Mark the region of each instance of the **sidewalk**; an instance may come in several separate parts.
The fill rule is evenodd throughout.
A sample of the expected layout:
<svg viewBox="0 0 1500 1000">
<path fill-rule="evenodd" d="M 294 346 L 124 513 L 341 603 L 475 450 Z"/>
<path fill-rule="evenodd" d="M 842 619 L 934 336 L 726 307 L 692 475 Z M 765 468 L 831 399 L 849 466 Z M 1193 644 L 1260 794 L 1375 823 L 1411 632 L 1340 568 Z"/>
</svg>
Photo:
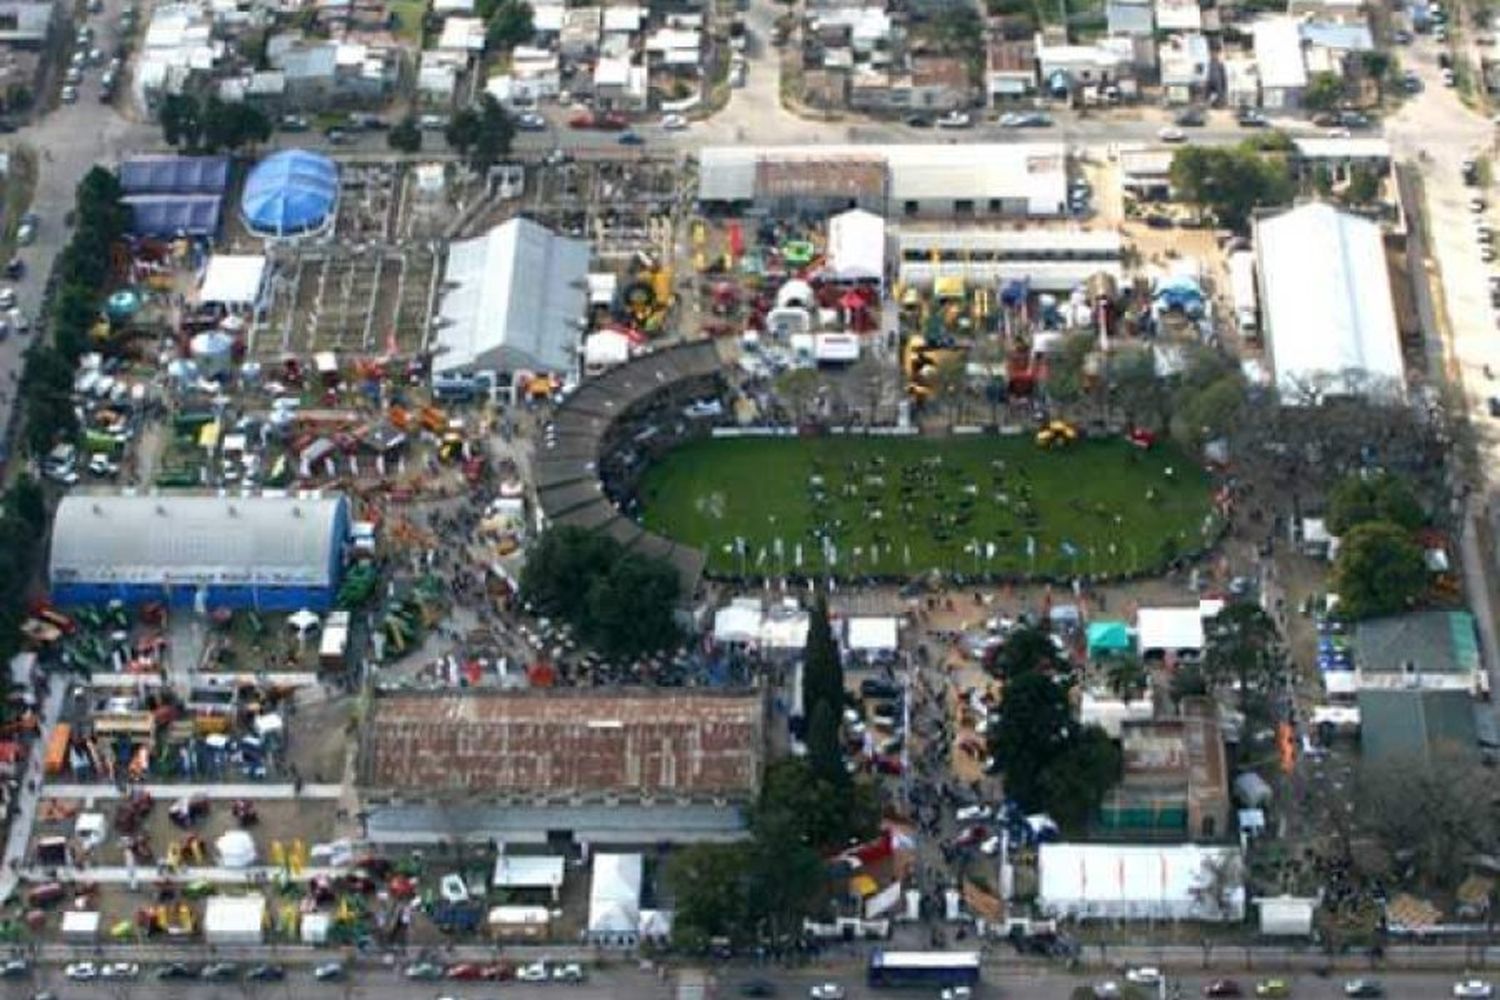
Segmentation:
<svg viewBox="0 0 1500 1000">
<path fill-rule="evenodd" d="M 48 679 L 47 693 L 42 706 L 38 738 L 29 757 L 26 772 L 20 784 L 15 812 L 10 821 L 3 861 L 0 865 L 0 900 L 9 899 L 17 889 L 20 879 L 18 872 L 25 855 L 34 824 L 38 803 L 43 793 L 43 749 L 49 736 L 58 723 L 69 682 L 67 678 L 52 673 Z"/>
<path fill-rule="evenodd" d="M 102 783 L 88 784 L 59 783 L 46 785 L 42 793 L 45 798 L 105 801 L 121 798 L 128 792 L 144 791 L 156 799 L 168 801 L 188 796 L 203 796 L 211 800 L 251 799 L 262 800 L 338 800 L 343 788 L 337 784 L 304 784 L 299 793 L 292 784 L 280 783 L 273 784 L 243 783 L 224 784 L 162 783 L 130 784 L 123 791 L 115 785 Z"/>
</svg>

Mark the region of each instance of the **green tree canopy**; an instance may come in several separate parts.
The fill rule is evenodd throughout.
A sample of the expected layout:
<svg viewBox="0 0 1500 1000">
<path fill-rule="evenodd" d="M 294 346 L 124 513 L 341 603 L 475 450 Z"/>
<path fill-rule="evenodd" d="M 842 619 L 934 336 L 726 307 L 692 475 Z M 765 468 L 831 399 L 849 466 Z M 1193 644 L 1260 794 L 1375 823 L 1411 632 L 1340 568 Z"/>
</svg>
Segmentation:
<svg viewBox="0 0 1500 1000">
<path fill-rule="evenodd" d="M 1344 93 L 1344 82 L 1338 74 L 1331 72 L 1318 72 L 1311 75 L 1303 92 L 1302 106 L 1311 111 L 1318 112 L 1335 110 L 1343 99 Z"/>
<path fill-rule="evenodd" d="M 448 143 L 465 158 L 473 170 L 486 171 L 508 155 L 514 136 L 514 122 L 492 95 L 484 94 L 478 106 L 463 109 L 452 119 L 445 133 Z"/>
<path fill-rule="evenodd" d="M 423 135 L 416 116 L 412 114 L 408 114 L 392 127 L 387 134 L 387 140 L 390 148 L 397 151 L 410 154 L 420 151 L 423 139 Z"/>
<path fill-rule="evenodd" d="M 1253 711 L 1264 716 L 1268 698 L 1280 688 L 1287 676 L 1287 664 L 1279 633 L 1274 621 L 1258 604 L 1235 601 L 1206 623 L 1206 645 L 1202 669 L 1209 684 L 1220 689 L 1237 688 L 1240 710 L 1248 715 Z"/>
<path fill-rule="evenodd" d="M 574 527 L 560 527 L 545 532 L 530 551 L 521 579 L 521 596 L 541 613 L 568 622 L 583 641 L 608 656 L 630 658 L 669 647 L 681 638 L 673 616 L 680 593 L 680 580 L 671 565 L 627 550 L 609 537 Z"/>
<path fill-rule="evenodd" d="M 1391 473 L 1383 472 L 1372 475 L 1351 474 L 1335 485 L 1328 496 L 1327 528 L 1335 535 L 1342 535 L 1361 524 L 1373 521 L 1386 521 L 1413 532 L 1425 524 L 1426 515 L 1408 479 Z"/>
<path fill-rule="evenodd" d="M 1293 196 L 1294 187 L 1285 157 L 1264 155 L 1251 144 L 1243 143 L 1237 147 L 1187 145 L 1174 152 L 1170 173 L 1172 185 L 1182 198 L 1213 214 L 1221 226 L 1237 231 L 1246 231 L 1252 211 L 1257 208 L 1288 204 Z"/>
<path fill-rule="evenodd" d="M 1044 673 L 1030 670 L 1006 682 L 1000 709 L 1000 721 L 991 741 L 991 749 L 1004 772 L 1006 793 L 1028 810 L 1043 809 L 1046 803 L 1044 775 L 1048 767 L 1067 748 L 1072 724 L 1066 686 Z"/>
<path fill-rule="evenodd" d="M 523 0 L 501 0 L 486 19 L 486 46 L 493 50 L 507 50 L 531 40 L 534 34 L 533 8 Z"/>
<path fill-rule="evenodd" d="M 1052 670 L 1058 663 L 1058 652 L 1049 634 L 1042 628 L 1028 624 L 1016 627 L 996 646 L 990 651 L 986 665 L 989 672 L 1007 681 L 1011 681 L 1032 672 Z"/>
<path fill-rule="evenodd" d="M 1069 742 L 1065 749 L 1047 767 L 1042 775 L 1042 791 L 1048 813 L 1064 830 L 1077 831 L 1085 829 L 1097 810 L 1104 795 L 1120 781 L 1123 765 L 1122 751 L 1101 727 L 1091 725 L 1082 728 Z"/>
<path fill-rule="evenodd" d="M 1356 619 L 1396 613 L 1407 609 L 1426 589 L 1428 577 L 1422 551 L 1408 530 L 1390 522 L 1377 520 L 1360 524 L 1343 535 L 1333 573 L 1333 584 L 1341 600 L 1340 607 L 1345 614 Z"/>
</svg>

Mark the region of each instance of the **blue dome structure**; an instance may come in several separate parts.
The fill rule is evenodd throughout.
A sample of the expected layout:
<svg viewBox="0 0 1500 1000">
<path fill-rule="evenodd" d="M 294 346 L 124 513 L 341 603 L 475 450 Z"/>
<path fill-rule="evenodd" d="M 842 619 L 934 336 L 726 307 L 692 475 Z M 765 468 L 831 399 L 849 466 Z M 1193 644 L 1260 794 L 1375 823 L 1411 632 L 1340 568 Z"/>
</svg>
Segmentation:
<svg viewBox="0 0 1500 1000">
<path fill-rule="evenodd" d="M 241 201 L 241 213 L 247 227 L 258 235 L 272 237 L 288 237 L 318 231 L 331 221 L 338 198 L 339 188 L 337 166 L 327 157 L 303 150 L 288 150 L 273 154 L 255 166 L 246 180 Z"/>
</svg>

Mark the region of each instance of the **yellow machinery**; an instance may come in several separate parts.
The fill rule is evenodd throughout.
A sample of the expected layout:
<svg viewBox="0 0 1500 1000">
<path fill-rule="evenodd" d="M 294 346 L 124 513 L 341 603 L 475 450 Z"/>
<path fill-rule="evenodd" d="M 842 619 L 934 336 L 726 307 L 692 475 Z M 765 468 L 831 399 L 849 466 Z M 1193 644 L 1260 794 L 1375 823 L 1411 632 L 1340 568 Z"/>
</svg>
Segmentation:
<svg viewBox="0 0 1500 1000">
<path fill-rule="evenodd" d="M 1077 429 L 1072 425 L 1062 420 L 1055 420 L 1050 422 L 1038 431 L 1035 441 L 1038 446 L 1044 448 L 1057 448 L 1064 447 L 1073 443 L 1077 440 Z"/>
</svg>

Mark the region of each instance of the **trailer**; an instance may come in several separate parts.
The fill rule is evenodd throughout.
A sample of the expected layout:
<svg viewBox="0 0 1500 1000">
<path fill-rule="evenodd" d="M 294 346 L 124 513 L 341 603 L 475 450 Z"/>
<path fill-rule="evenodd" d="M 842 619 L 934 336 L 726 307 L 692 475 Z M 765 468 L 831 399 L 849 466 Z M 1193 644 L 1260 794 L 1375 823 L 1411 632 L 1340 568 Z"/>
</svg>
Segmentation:
<svg viewBox="0 0 1500 1000">
<path fill-rule="evenodd" d="M 1229 255 L 1228 262 L 1232 302 L 1237 328 L 1242 336 L 1255 336 L 1258 332 L 1258 297 L 1256 285 L 1254 255 L 1249 251 L 1237 251 Z"/>
</svg>

